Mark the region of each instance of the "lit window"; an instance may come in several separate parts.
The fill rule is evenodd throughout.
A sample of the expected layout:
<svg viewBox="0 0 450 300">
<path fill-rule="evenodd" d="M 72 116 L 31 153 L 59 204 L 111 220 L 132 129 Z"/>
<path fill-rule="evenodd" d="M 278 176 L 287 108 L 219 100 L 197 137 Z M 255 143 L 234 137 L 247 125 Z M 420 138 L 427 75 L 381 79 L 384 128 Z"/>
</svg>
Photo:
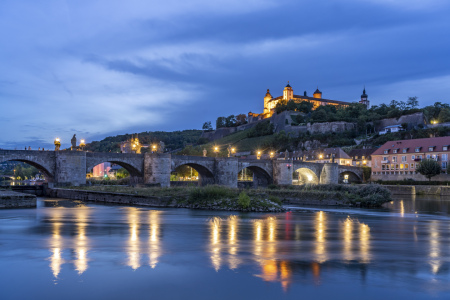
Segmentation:
<svg viewBox="0 0 450 300">
<path fill-rule="evenodd" d="M 443 146 L 443 151 L 448 151 L 448 146 Z"/>
<path fill-rule="evenodd" d="M 415 150 L 415 152 L 420 152 L 421 147 L 416 147 Z"/>
<path fill-rule="evenodd" d="M 434 150 L 434 146 L 430 146 L 432 147 L 428 147 L 428 151 L 432 152 Z"/>
</svg>

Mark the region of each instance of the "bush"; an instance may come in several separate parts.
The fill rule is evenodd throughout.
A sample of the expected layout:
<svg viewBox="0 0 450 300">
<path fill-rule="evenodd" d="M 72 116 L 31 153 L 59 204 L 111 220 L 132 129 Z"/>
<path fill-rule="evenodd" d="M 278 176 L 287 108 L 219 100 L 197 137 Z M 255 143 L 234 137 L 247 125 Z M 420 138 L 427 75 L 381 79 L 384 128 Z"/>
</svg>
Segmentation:
<svg viewBox="0 0 450 300">
<path fill-rule="evenodd" d="M 238 199 L 238 203 L 243 209 L 247 209 L 250 205 L 251 201 L 250 197 L 244 192 L 241 192 L 239 195 Z"/>
<path fill-rule="evenodd" d="M 273 202 L 277 204 L 281 205 L 282 203 L 279 197 L 273 195 L 269 195 L 269 201 Z"/>
<path fill-rule="evenodd" d="M 194 188 L 189 191 L 188 202 L 193 203 L 198 201 L 201 202 L 207 202 L 226 198 L 230 198 L 235 197 L 236 193 L 232 190 L 228 188 L 220 186 L 214 185 L 203 187 L 198 187 Z"/>
</svg>

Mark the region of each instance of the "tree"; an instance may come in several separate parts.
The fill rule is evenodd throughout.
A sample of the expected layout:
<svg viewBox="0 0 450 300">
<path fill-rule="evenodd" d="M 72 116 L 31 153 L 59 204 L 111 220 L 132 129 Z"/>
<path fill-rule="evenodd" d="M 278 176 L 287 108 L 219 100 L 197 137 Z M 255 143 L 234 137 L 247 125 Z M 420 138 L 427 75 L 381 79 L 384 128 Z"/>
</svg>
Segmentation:
<svg viewBox="0 0 450 300">
<path fill-rule="evenodd" d="M 225 120 L 226 122 L 225 117 L 218 117 L 216 121 L 216 129 L 218 129 L 226 126 L 225 125 L 226 123 L 225 124 Z"/>
<path fill-rule="evenodd" d="M 244 114 L 240 114 L 236 116 L 236 124 L 238 125 L 242 125 L 247 123 L 247 116 Z"/>
<path fill-rule="evenodd" d="M 419 98 L 415 96 L 413 97 L 409 97 L 407 101 L 407 105 L 408 109 L 413 109 L 417 107 L 418 107 L 419 103 L 417 99 Z"/>
<path fill-rule="evenodd" d="M 236 126 L 236 119 L 234 115 L 229 115 L 231 116 L 226 117 L 225 122 L 225 127 L 232 127 Z"/>
<path fill-rule="evenodd" d="M 210 131 L 213 130 L 211 123 L 211 121 L 207 121 L 209 122 L 205 122 L 202 127 L 202 129 L 206 131 Z"/>
<path fill-rule="evenodd" d="M 415 170 L 419 173 L 423 175 L 430 181 L 432 177 L 437 175 L 441 173 L 441 167 L 439 163 L 433 159 L 425 159 L 420 162 L 418 168 Z"/>
<path fill-rule="evenodd" d="M 438 122 L 442 123 L 449 122 L 450 120 L 450 109 L 446 108 L 442 108 L 439 113 L 438 118 Z"/>
</svg>

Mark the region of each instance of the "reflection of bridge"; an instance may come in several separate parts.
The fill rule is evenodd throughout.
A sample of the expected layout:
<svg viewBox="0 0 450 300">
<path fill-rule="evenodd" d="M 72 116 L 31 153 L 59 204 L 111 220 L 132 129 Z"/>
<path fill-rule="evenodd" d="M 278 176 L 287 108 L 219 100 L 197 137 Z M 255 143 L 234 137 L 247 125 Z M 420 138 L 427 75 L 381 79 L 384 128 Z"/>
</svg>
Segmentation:
<svg viewBox="0 0 450 300">
<path fill-rule="evenodd" d="M 168 154 L 151 153 L 141 154 L 99 153 L 76 151 L 36 151 L 14 150 L 0 150 L 0 162 L 11 161 L 18 161 L 27 163 L 37 168 L 53 183 L 78 185 L 86 183 L 86 172 L 90 171 L 94 166 L 104 162 L 110 162 L 120 165 L 128 171 L 135 181 L 150 184 L 161 184 L 161 186 L 170 186 L 170 175 L 178 166 L 187 165 L 195 169 L 199 174 L 199 184 L 218 184 L 237 188 L 238 174 L 242 169 L 247 168 L 253 172 L 255 186 L 264 186 L 271 183 L 286 185 L 291 185 L 294 170 L 303 181 L 314 183 L 338 183 L 341 176 L 349 174 L 350 180 L 362 180 L 362 169 L 355 167 L 340 166 L 330 163 L 312 163 L 295 160 L 264 160 L 229 158 L 218 158 L 191 156 L 180 156 Z"/>
</svg>

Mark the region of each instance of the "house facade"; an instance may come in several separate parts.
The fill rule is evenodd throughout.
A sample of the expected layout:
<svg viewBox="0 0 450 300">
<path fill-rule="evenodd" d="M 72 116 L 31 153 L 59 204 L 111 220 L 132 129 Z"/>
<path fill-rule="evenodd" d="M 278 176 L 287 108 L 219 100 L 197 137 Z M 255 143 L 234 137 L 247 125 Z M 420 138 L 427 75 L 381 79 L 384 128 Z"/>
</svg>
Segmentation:
<svg viewBox="0 0 450 300">
<path fill-rule="evenodd" d="M 450 146 L 450 137 L 434 137 L 436 138 L 415 139 L 409 140 L 389 141 L 375 151 L 372 155 L 372 181 L 381 180 L 402 180 L 406 179 L 423 180 L 428 180 L 422 175 L 416 171 L 420 162 L 424 159 L 433 159 L 440 163 L 442 168 L 443 174 L 433 177 L 432 180 L 449 180 L 450 176 L 446 174 L 446 169 L 449 162 Z"/>
<path fill-rule="evenodd" d="M 353 149 L 347 154 L 351 157 L 352 161 L 352 166 L 362 167 L 363 166 L 372 167 L 372 160 L 371 154 L 377 149 Z"/>
</svg>

